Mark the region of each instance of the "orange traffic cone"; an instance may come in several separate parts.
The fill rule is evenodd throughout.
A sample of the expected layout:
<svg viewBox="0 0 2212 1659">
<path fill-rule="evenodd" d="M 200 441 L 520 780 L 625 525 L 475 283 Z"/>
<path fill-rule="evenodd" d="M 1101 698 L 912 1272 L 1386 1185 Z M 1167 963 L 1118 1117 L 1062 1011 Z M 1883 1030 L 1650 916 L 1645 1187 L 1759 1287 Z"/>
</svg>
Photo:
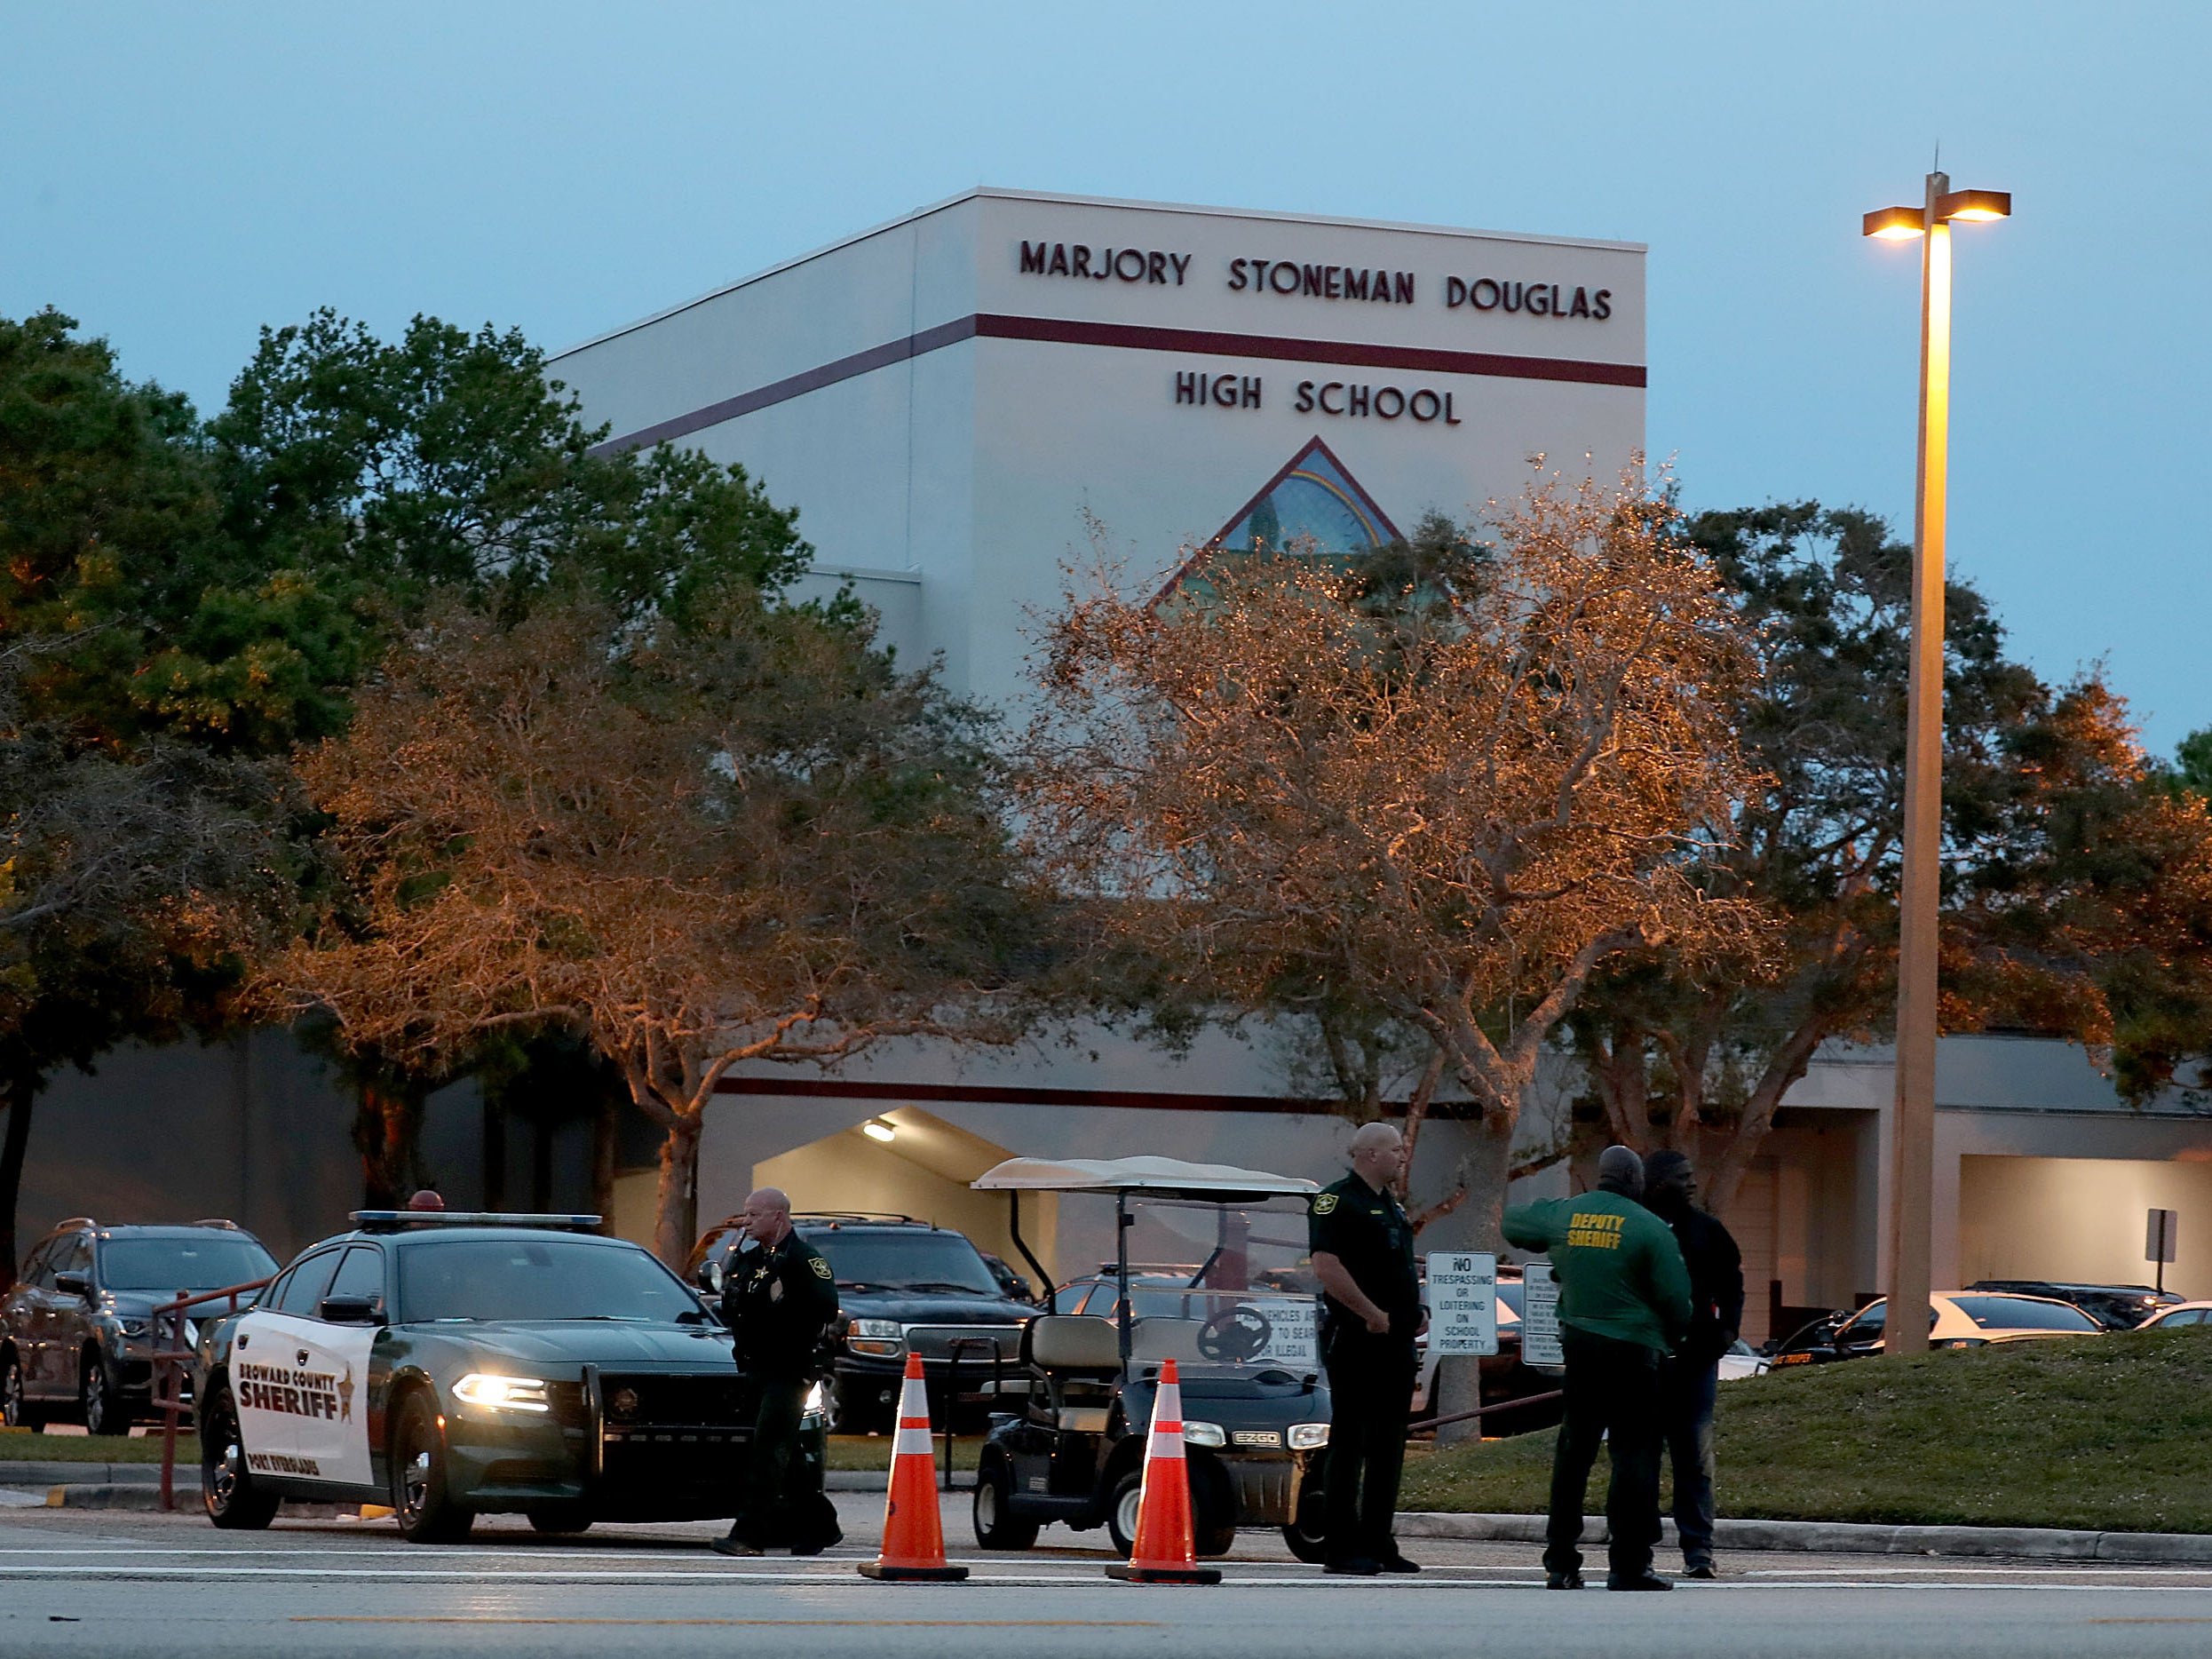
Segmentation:
<svg viewBox="0 0 2212 1659">
<path fill-rule="evenodd" d="M 958 1582 L 968 1577 L 968 1568 L 946 1564 L 926 1394 L 920 1356 L 909 1352 L 902 1382 L 894 1440 L 882 1550 L 876 1560 L 859 1566 L 861 1575 L 886 1581 Z"/>
<path fill-rule="evenodd" d="M 1185 1457 L 1178 1374 L 1175 1360 L 1164 1361 L 1159 1380 L 1140 1493 L 1137 1527 L 1130 1560 L 1106 1568 L 1108 1576 L 1134 1583 L 1220 1584 L 1222 1574 L 1217 1569 L 1195 1566 L 1193 1520 Z"/>
</svg>

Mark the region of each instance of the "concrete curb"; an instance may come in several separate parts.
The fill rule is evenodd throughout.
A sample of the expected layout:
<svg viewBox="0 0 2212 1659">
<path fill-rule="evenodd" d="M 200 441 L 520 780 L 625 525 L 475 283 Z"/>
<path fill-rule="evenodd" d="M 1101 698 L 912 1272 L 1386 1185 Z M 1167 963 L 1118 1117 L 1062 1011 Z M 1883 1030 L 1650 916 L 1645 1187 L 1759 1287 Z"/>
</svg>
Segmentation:
<svg viewBox="0 0 2212 1659">
<path fill-rule="evenodd" d="M 141 1482 L 159 1485 L 160 1464 L 129 1464 L 52 1460 L 0 1461 L 0 1487 L 34 1488 L 60 1483 L 131 1484 Z M 178 1459 L 178 1470 L 190 1467 L 196 1472 L 197 1460 Z"/>
<path fill-rule="evenodd" d="M 887 1493 L 889 1476 L 887 1471 L 826 1471 L 823 1479 L 823 1488 L 826 1492 L 868 1492 L 880 1495 Z M 953 1485 L 949 1489 L 955 1492 L 972 1491 L 974 1484 L 974 1471 L 955 1469 L 953 1472 Z"/>
<path fill-rule="evenodd" d="M 2212 1535 L 2118 1532 L 1998 1527 L 1923 1526 L 1722 1519 L 1715 1523 L 1715 1545 L 1721 1550 L 1765 1550 L 2149 1563 L 2212 1563 Z M 1396 1520 L 1399 1536 L 1542 1544 L 1546 1520 L 1539 1515 L 1401 1512 Z M 1606 1536 L 1604 1517 L 1587 1516 L 1583 1534 L 1585 1543 L 1602 1543 Z M 1676 1528 L 1668 1521 L 1663 1544 L 1673 1544 Z"/>
</svg>

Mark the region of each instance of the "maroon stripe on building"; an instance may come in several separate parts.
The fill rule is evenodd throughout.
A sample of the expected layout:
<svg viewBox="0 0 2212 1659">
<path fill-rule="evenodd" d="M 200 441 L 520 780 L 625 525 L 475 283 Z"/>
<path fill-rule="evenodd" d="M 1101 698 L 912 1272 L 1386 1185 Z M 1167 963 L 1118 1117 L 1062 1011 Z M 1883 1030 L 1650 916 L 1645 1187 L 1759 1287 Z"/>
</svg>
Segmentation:
<svg viewBox="0 0 2212 1659">
<path fill-rule="evenodd" d="M 619 452 L 679 438 L 828 386 L 976 337 L 1209 356 L 1228 356 L 1408 371 L 1645 387 L 1648 373 L 1643 365 L 1458 351 L 979 313 L 863 351 L 608 441 L 592 453 Z"/>
<path fill-rule="evenodd" d="M 1340 1103 L 1324 1099 L 1288 1097 L 1055 1088 L 873 1083 L 855 1081 L 725 1076 L 716 1085 L 717 1093 L 877 1102 L 1123 1107 L 1131 1109 L 1314 1115 L 1340 1113 Z"/>
</svg>

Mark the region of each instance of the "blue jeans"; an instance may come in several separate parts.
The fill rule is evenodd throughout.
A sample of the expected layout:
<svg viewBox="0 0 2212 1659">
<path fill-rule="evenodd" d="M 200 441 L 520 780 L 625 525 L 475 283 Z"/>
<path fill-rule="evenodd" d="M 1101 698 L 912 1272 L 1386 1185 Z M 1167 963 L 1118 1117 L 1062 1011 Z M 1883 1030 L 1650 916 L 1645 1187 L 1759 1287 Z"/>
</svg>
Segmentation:
<svg viewBox="0 0 2212 1659">
<path fill-rule="evenodd" d="M 1662 1433 L 1673 1478 L 1673 1512 L 1685 1566 L 1711 1565 L 1715 1512 L 1713 1429 L 1716 1395 L 1717 1361 L 1699 1368 L 1670 1363 L 1663 1379 Z"/>
</svg>

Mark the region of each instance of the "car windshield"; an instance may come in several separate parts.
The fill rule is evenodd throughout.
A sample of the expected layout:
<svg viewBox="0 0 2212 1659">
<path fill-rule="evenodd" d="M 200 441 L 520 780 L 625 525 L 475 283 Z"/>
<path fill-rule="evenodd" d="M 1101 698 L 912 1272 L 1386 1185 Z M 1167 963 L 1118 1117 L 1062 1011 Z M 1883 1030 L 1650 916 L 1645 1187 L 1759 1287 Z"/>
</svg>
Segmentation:
<svg viewBox="0 0 2212 1659">
<path fill-rule="evenodd" d="M 2097 1322 L 2076 1307 L 2064 1304 L 1996 1295 L 1961 1295 L 1951 1298 L 1952 1302 L 1981 1330 L 2020 1329 L 2094 1333 L 2101 1329 Z"/>
<path fill-rule="evenodd" d="M 674 1276 L 641 1248 L 610 1241 L 551 1237 L 440 1239 L 405 1242 L 398 1250 L 399 1322 L 625 1320 L 668 1322 L 702 1318 L 698 1302 Z"/>
<path fill-rule="evenodd" d="M 104 1290 L 125 1291 L 202 1292 L 251 1282 L 274 1274 L 278 1264 L 258 1242 L 243 1235 L 212 1233 L 205 1236 L 107 1239 L 99 1245 L 99 1280 Z"/>
<path fill-rule="evenodd" d="M 858 1231 L 826 1228 L 806 1230 L 805 1239 L 828 1259 L 839 1284 L 899 1290 L 931 1290 L 997 1297 L 1003 1293 L 974 1246 L 961 1234 L 909 1229 Z"/>
</svg>

